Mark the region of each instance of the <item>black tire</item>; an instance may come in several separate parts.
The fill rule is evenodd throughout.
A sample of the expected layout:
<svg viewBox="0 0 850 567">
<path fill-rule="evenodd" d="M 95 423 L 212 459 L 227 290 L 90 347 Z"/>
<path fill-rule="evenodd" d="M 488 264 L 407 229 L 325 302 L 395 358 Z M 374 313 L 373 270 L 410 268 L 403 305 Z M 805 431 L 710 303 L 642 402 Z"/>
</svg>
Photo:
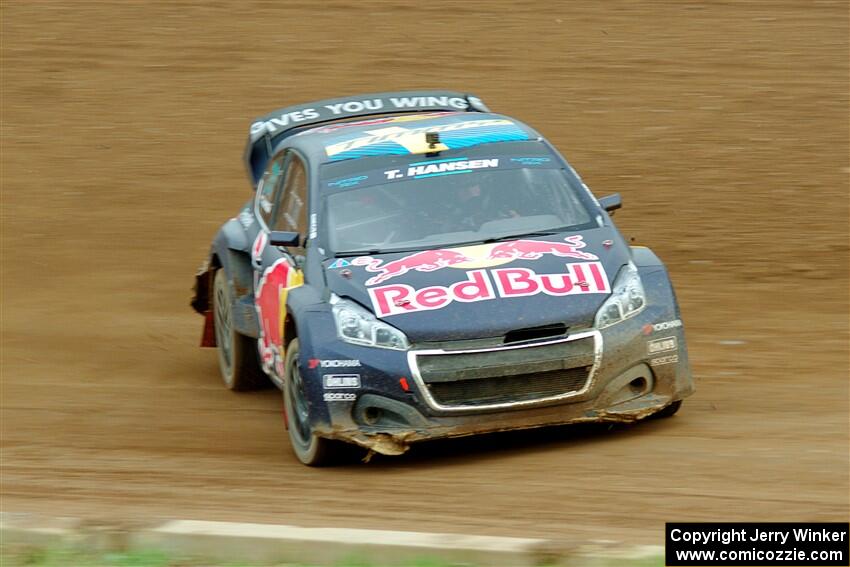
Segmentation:
<svg viewBox="0 0 850 567">
<path fill-rule="evenodd" d="M 673 402 L 661 410 L 649 416 L 653 419 L 660 419 L 672 417 L 674 415 L 678 412 L 682 404 L 682 400 L 678 400 Z"/>
<path fill-rule="evenodd" d="M 309 466 L 324 466 L 332 464 L 335 451 L 334 442 L 320 437 L 313 432 L 310 420 L 310 413 L 309 404 L 304 392 L 299 362 L 299 342 L 297 338 L 291 341 L 286 348 L 284 390 L 283 394 L 286 414 L 288 434 L 293 451 L 302 463 Z"/>
<path fill-rule="evenodd" d="M 219 366 L 224 383 L 227 388 L 234 391 L 251 391 L 269 386 L 269 381 L 259 365 L 256 339 L 242 335 L 236 331 L 232 324 L 233 296 L 224 270 L 220 269 L 215 272 L 213 291 L 213 303 L 215 327 Z"/>
</svg>

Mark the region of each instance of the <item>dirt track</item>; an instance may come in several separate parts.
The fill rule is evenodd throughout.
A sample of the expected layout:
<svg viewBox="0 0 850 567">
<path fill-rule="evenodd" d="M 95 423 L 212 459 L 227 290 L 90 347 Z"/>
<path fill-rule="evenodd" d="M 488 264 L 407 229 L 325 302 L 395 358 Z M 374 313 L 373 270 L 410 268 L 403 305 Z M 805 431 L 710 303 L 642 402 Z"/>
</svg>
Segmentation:
<svg viewBox="0 0 850 567">
<path fill-rule="evenodd" d="M 671 2 L 542 2 L 537 10 L 497 0 L 486 5 L 431 2 L 402 8 L 379 2 L 208 2 L 198 5 L 4 1 L 2 11 L 2 510 L 104 517 L 234 519 L 288 523 L 658 542 L 664 520 L 846 520 L 848 515 L 848 9 L 845 1 Z M 401 458 L 329 470 L 308 470 L 289 451 L 275 391 L 236 396 L 219 386 L 214 352 L 197 349 L 202 320 L 187 307 L 192 277 L 216 229 L 249 195 L 240 156 L 251 118 L 285 104 L 344 94 L 425 86 L 464 89 L 479 94 L 491 107 L 537 125 L 565 153 L 598 195 L 622 192 L 626 207 L 615 217 L 622 231 L 656 250 L 672 271 L 682 305 L 698 390 L 675 419 L 611 431 L 582 427 L 429 444 Z"/>
</svg>

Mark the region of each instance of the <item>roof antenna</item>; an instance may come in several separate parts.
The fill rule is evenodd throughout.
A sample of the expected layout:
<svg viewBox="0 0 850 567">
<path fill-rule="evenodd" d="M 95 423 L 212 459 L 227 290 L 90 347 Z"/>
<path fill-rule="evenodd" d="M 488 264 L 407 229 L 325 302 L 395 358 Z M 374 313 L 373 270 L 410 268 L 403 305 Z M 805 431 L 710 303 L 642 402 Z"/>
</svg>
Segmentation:
<svg viewBox="0 0 850 567">
<path fill-rule="evenodd" d="M 426 157 L 431 157 L 439 155 L 439 152 L 436 145 L 440 143 L 439 132 L 425 132 L 425 140 L 429 147 L 431 151 L 426 153 Z"/>
</svg>

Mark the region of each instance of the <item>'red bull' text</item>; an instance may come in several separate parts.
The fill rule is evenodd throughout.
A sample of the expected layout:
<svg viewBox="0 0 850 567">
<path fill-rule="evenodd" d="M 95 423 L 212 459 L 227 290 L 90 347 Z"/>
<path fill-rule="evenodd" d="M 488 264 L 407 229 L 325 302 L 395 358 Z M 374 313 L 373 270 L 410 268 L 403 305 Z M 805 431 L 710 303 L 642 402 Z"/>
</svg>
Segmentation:
<svg viewBox="0 0 850 567">
<path fill-rule="evenodd" d="M 368 289 L 376 316 L 381 317 L 443 308 L 454 302 L 471 302 L 546 294 L 553 296 L 610 293 L 610 286 L 603 265 L 599 262 L 567 263 L 565 273 L 539 274 L 530 269 L 522 268 L 479 269 L 466 271 L 466 279 L 447 286 L 436 285 L 417 289 L 407 284 L 391 284 Z"/>
</svg>

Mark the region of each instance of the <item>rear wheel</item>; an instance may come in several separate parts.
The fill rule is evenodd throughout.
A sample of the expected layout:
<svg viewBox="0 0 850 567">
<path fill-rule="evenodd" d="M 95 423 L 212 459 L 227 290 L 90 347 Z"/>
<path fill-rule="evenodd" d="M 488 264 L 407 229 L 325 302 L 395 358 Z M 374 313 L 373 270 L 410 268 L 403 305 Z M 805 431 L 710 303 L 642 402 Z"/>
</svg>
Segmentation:
<svg viewBox="0 0 850 567">
<path fill-rule="evenodd" d="M 649 416 L 654 419 L 658 419 L 667 418 L 672 416 L 676 414 L 679 410 L 682 404 L 682 400 L 678 400 L 673 402 L 661 410 Z"/>
<path fill-rule="evenodd" d="M 313 431 L 310 419 L 310 411 L 304 384 L 299 365 L 299 342 L 297 338 L 292 340 L 286 348 L 285 369 L 284 400 L 289 438 L 294 452 L 301 462 L 309 466 L 323 466 L 331 463 L 334 449 L 332 441 L 317 436 Z"/>
<path fill-rule="evenodd" d="M 262 388 L 269 384 L 258 362 L 256 340 L 238 333 L 233 326 L 233 299 L 225 271 L 220 269 L 215 272 L 214 280 L 213 303 L 216 338 L 220 371 L 224 382 L 228 389 L 236 391 L 247 391 Z"/>
</svg>

